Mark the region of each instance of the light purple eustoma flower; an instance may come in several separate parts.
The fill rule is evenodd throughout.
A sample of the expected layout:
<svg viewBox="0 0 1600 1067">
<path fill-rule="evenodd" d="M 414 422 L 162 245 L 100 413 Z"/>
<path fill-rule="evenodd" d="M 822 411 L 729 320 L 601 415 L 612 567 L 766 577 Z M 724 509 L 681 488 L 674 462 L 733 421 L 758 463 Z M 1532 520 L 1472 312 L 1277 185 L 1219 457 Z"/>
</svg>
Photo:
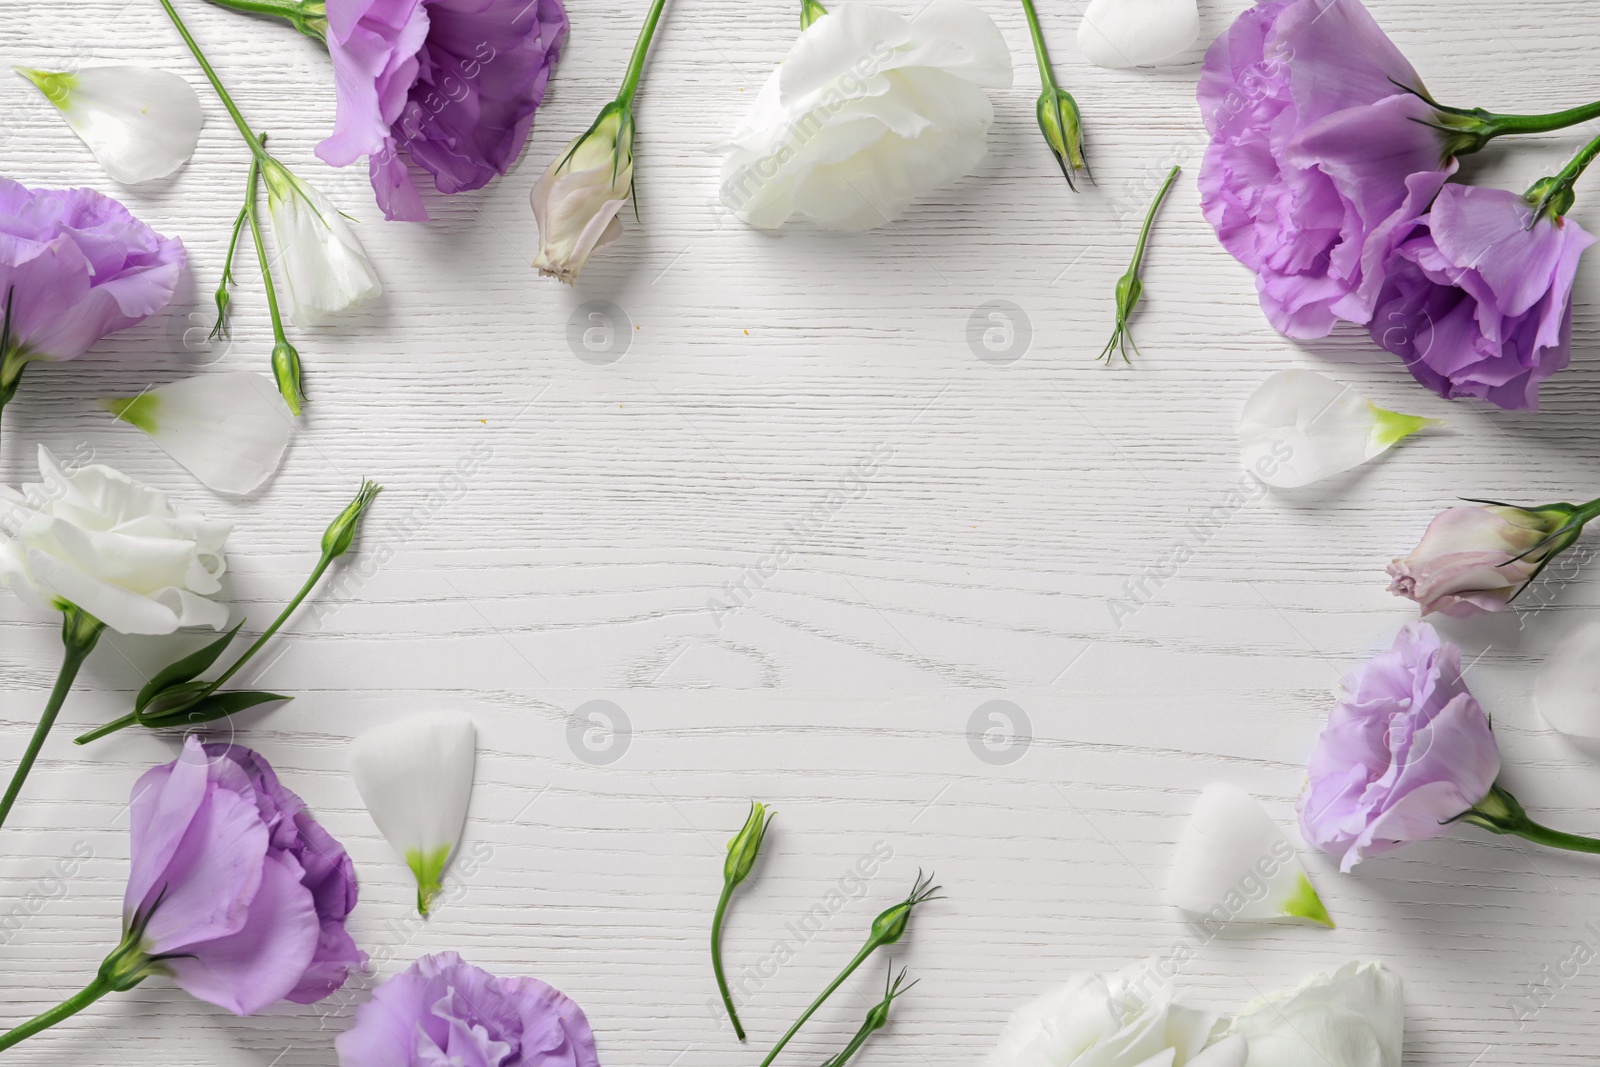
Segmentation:
<svg viewBox="0 0 1600 1067">
<path fill-rule="evenodd" d="M 1341 695 L 1309 764 L 1309 783 L 1298 804 L 1302 832 L 1306 840 L 1324 851 L 1341 857 L 1341 870 L 1347 872 L 1365 856 L 1387 852 L 1404 843 L 1443 835 L 1451 823 L 1488 797 L 1501 767 L 1499 753 L 1487 715 L 1462 682 L 1459 648 L 1443 641 L 1429 624 L 1414 621 L 1403 628 L 1391 648 L 1344 679 Z"/>
<path fill-rule="evenodd" d="M 370 1001 L 358 1010 L 354 1026 L 336 1041 L 340 1067 L 434 1067 L 446 1064 L 480 1067 L 598 1067 L 599 1062 L 591 1029 L 580 1006 L 549 985 L 534 978 L 502 979 L 463 961 L 455 952 L 425 956 L 378 988 Z"/>
<path fill-rule="evenodd" d="M 1440 191 L 1430 210 L 1408 226 L 1395 251 L 1369 329 L 1374 341 L 1400 357 L 1417 381 L 1445 398 L 1476 397 L 1508 409 L 1537 409 L 1539 383 L 1568 364 L 1570 357 L 1573 283 L 1582 254 L 1597 240 L 1575 222 L 1564 218 L 1542 218 L 1527 228 L 1532 208 L 1524 197 L 1506 190 L 1449 184 Z"/>
<path fill-rule="evenodd" d="M 420 221 L 428 218 L 405 158 L 432 176 L 436 188 L 447 194 L 480 188 L 496 175 L 505 174 L 522 149 L 567 31 L 568 22 L 561 0 L 328 0 L 326 39 L 334 66 L 338 105 L 334 133 L 318 146 L 317 155 L 334 166 L 346 166 L 366 155 L 377 202 L 387 218 Z"/>
<path fill-rule="evenodd" d="M 28 362 L 39 360 L 60 361 L 80 357 L 104 336 L 139 323 L 169 303 L 186 263 L 182 241 L 159 235 L 130 214 L 121 203 L 90 189 L 35 190 L 0 176 L 0 316 L 9 295 L 11 312 L 4 350 L 0 352 L 0 407 L 9 401 Z"/>
<path fill-rule="evenodd" d="M 1262 3 L 1244 13 L 1207 51 L 1197 95 L 1211 138 L 1199 179 L 1203 210 L 1227 250 L 1256 273 L 1259 300 L 1271 324 L 1287 336 L 1302 338 L 1324 337 L 1338 320 L 1368 323 L 1384 276 L 1384 265 L 1401 231 L 1422 211 L 1455 168 L 1445 134 L 1431 125 L 1438 117 L 1418 74 L 1357 0 L 1294 0 Z"/>
<path fill-rule="evenodd" d="M 124 900 L 125 921 L 147 918 L 139 949 L 190 994 L 240 1015 L 252 1014 L 282 999 L 308 1004 L 327 996 L 344 984 L 350 968 L 363 966 L 366 958 L 343 928 L 358 896 L 353 866 L 344 849 L 309 814 L 299 796 L 284 788 L 261 755 L 239 745 L 204 744 L 191 736 L 178 760 L 147 772 L 134 787 L 131 811 L 131 873 Z"/>
<path fill-rule="evenodd" d="M 351 968 L 365 966 L 366 957 L 343 930 L 357 897 L 353 866 L 344 849 L 310 816 L 300 798 L 282 785 L 261 755 L 236 744 L 205 744 L 190 736 L 177 760 L 146 772 L 135 785 L 130 806 L 130 874 L 124 898 L 123 937 L 82 992 L 0 1035 L 0 1052 L 72 1016 L 108 994 L 133 989 L 154 974 L 168 975 L 189 994 L 243 1016 L 284 1000 L 310 1004 L 342 987 Z"/>
</svg>

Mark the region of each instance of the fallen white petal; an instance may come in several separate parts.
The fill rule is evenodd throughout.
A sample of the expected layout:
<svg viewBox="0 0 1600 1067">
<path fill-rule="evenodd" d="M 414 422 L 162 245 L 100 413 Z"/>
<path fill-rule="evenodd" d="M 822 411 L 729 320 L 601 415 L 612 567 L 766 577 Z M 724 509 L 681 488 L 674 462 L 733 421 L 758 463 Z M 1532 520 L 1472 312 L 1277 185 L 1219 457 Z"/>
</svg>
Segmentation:
<svg viewBox="0 0 1600 1067">
<path fill-rule="evenodd" d="M 1536 710 L 1552 727 L 1562 733 L 1579 738 L 1600 739 L 1600 623 L 1590 623 L 1563 640 L 1547 658 L 1537 675 L 1534 693 Z"/>
<path fill-rule="evenodd" d="M 133 398 L 105 398 L 100 404 L 118 418 L 146 432 L 160 448 L 212 490 L 232 494 L 248 494 L 257 488 L 278 469 L 293 431 L 293 418 L 272 381 L 259 374 L 242 371 L 199 375 L 148 390 Z"/>
<path fill-rule="evenodd" d="M 1427 426 L 1442 424 L 1440 420 L 1400 414 L 1379 408 L 1350 388 L 1311 370 L 1286 370 L 1270 375 L 1247 401 L 1238 428 L 1242 464 L 1266 485 L 1281 488 L 1300 487 L 1356 467 L 1380 454 L 1405 437 Z"/>
<path fill-rule="evenodd" d="M 185 164 L 194 153 L 204 121 L 199 97 L 187 80 L 168 71 L 136 66 L 89 67 L 69 74 L 17 69 L 40 88 L 113 179 L 124 184 L 135 184 L 167 176 Z"/>
<path fill-rule="evenodd" d="M 1169 899 L 1179 908 L 1206 922 L 1303 920 L 1334 926 L 1286 835 L 1254 798 L 1232 784 L 1218 783 L 1206 787 L 1178 845 L 1169 887 Z"/>
<path fill-rule="evenodd" d="M 463 713 L 445 712 L 415 716 L 365 732 L 352 742 L 351 767 L 356 786 L 381 832 L 412 869 L 418 880 L 418 910 L 425 915 L 441 886 L 442 874 L 460 840 L 472 790 L 475 760 L 475 729 L 472 719 Z"/>
<path fill-rule="evenodd" d="M 1351 962 L 1332 975 L 1316 974 L 1291 991 L 1272 994 L 1251 1004 L 1233 1020 L 1226 1033 L 1247 1037 L 1249 1048 L 1247 1067 L 1401 1067 L 1404 1029 L 1403 984 L 1399 976 L 1378 962 Z"/>
<path fill-rule="evenodd" d="M 1110 68 L 1125 68 L 1158 64 L 1183 54 L 1198 39 L 1200 24 L 1197 0 L 1091 0 L 1079 25 L 1078 44 L 1084 58 L 1095 65 Z"/>
</svg>

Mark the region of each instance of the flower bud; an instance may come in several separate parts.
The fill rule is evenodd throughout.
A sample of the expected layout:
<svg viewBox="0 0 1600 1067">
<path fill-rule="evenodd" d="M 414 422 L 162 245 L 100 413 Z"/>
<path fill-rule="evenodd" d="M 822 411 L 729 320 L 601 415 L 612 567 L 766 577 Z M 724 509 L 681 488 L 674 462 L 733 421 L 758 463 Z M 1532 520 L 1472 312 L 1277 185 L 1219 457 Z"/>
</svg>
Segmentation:
<svg viewBox="0 0 1600 1067">
<path fill-rule="evenodd" d="M 1037 117 L 1040 128 L 1070 187 L 1076 191 L 1073 173 L 1080 170 L 1088 174 L 1080 112 L 1073 97 L 1064 90 L 1047 85 L 1041 93 L 1037 103 Z"/>
<path fill-rule="evenodd" d="M 350 548 L 368 506 L 382 490 L 381 486 L 369 480 L 364 480 L 363 485 L 354 499 L 329 526 L 323 535 L 321 547 L 323 558 L 331 560 L 345 554 Z"/>
<path fill-rule="evenodd" d="M 630 107 L 618 100 L 607 104 L 587 131 L 570 143 L 566 150 L 542 175 L 532 191 L 531 202 L 540 234 L 540 250 L 534 265 L 540 273 L 570 284 L 575 281 L 591 255 L 620 236 L 622 228 L 616 216 L 632 192 L 634 123 Z"/>
<path fill-rule="evenodd" d="M 724 868 L 725 885 L 732 886 L 739 884 L 748 877 L 758 856 L 767 827 L 772 817 L 761 802 L 752 801 L 747 821 L 739 832 L 730 840 Z"/>
<path fill-rule="evenodd" d="M 293 415 L 299 416 L 305 399 L 303 390 L 301 361 L 296 349 L 285 340 L 277 343 L 272 350 L 271 360 L 274 376 L 281 394 Z"/>
<path fill-rule="evenodd" d="M 915 906 L 932 898 L 940 887 L 931 885 L 932 875 L 925 877 L 920 872 L 912 890 L 906 899 L 881 913 L 872 923 L 869 943 L 876 946 L 896 943 L 905 934 L 911 913 Z"/>
</svg>

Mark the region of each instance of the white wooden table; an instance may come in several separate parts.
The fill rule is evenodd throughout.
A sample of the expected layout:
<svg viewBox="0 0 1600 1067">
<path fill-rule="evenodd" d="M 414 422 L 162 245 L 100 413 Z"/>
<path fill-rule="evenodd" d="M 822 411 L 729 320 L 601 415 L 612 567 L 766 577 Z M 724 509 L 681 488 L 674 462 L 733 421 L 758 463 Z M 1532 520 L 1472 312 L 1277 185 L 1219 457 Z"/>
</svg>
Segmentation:
<svg viewBox="0 0 1600 1067">
<path fill-rule="evenodd" d="M 542 976 L 587 1009 L 608 1066 L 753 1065 L 922 867 L 936 870 L 948 898 L 921 911 L 896 959 L 923 980 L 860 1059 L 862 1065 L 970 1063 L 989 1049 L 1008 1011 L 1078 968 L 1113 968 L 1195 938 L 1163 896 L 1172 851 L 1197 789 L 1224 778 L 1258 794 L 1285 826 L 1338 676 L 1387 643 L 1414 609 L 1386 593 L 1383 570 L 1455 496 L 1578 501 L 1600 493 L 1596 272 L 1581 273 L 1572 368 L 1547 386 L 1543 413 L 1509 415 L 1433 398 L 1355 332 L 1296 346 L 1268 329 L 1243 271 L 1200 218 L 1193 180 L 1203 136 L 1192 94 L 1204 46 L 1245 4 L 1203 0 L 1203 41 L 1170 69 L 1112 73 L 1080 63 L 1073 0 L 1042 11 L 1059 67 L 1085 112 L 1098 189 L 1069 194 L 1033 125 L 1034 73 L 1019 5 L 987 0 L 1019 64 L 978 173 L 878 233 L 749 232 L 714 207 L 718 141 L 793 39 L 797 4 L 680 0 L 669 13 L 639 100 L 639 223 L 591 265 L 576 291 L 536 278 L 529 187 L 544 165 L 614 91 L 644 6 L 574 2 L 571 44 L 519 167 L 484 191 L 430 203 L 433 225 L 385 224 L 360 168 L 330 172 L 311 153 L 333 117 L 327 59 L 292 31 L 187 2 L 183 9 L 246 112 L 282 154 L 355 216 L 388 291 L 339 329 L 298 335 L 313 403 L 280 475 L 245 502 L 217 498 L 92 402 L 219 365 L 264 370 L 270 339 L 256 272 L 242 258 L 234 343 L 221 351 L 195 346 L 244 174 L 244 152 L 154 0 L 14 0 L 0 8 L 0 60 L 38 67 L 137 61 L 179 70 L 201 87 L 210 120 L 195 159 L 172 181 L 119 190 L 22 79 L 0 79 L 0 172 L 34 185 L 96 185 L 189 246 L 195 283 L 179 312 L 109 339 L 76 364 L 35 369 L 5 417 L 0 477 L 27 480 L 36 442 L 95 454 L 238 526 L 229 546 L 234 615 L 262 627 L 313 564 L 319 532 L 366 474 L 386 484 L 356 558 L 264 657 L 262 681 L 299 699 L 235 724 L 352 851 L 363 886 L 351 929 L 385 976 L 423 952 L 454 949 L 498 973 Z M 1203 944 L 1179 979 L 1191 1000 L 1223 1009 L 1353 957 L 1384 957 L 1406 980 L 1408 1065 L 1593 1064 L 1596 967 L 1561 980 L 1539 1014 L 1519 1027 L 1511 1003 L 1597 933 L 1600 864 L 1462 831 L 1340 875 L 1321 855 L 1307 859 L 1340 928 L 1244 930 Z M 95 654 L 4 835 L 0 874 L 0 999 L 9 1026 L 81 987 L 116 938 L 127 857 L 125 802 L 136 775 L 175 752 L 174 739 L 129 733 L 79 751 L 69 737 L 118 713 L 173 643 L 110 635 Z M 1272 369 L 1318 367 L 1387 406 L 1451 420 L 1369 468 L 1311 491 L 1252 496 L 1136 614 L 1116 625 L 1107 601 L 1192 534 L 1189 524 L 1241 485 L 1232 426 L 1247 394 Z M 1593 62 L 1600 12 L 1583 0 L 1374 0 L 1373 10 L 1446 103 L 1544 111 L 1600 95 Z M 425 926 L 413 922 L 411 877 L 378 835 L 344 768 L 348 738 L 388 718 L 441 706 L 471 711 L 481 728 L 479 775 L 465 847 L 482 860 Z M 154 979 L 9 1054 L 15 1064 L 327 1066 L 369 979 L 343 1000 L 238 1020 Z M 1468 679 L 1494 718 L 1514 792 L 1560 828 L 1600 833 L 1600 766 L 1545 726 L 1529 704 L 1534 667 L 1600 600 L 1582 579 L 1548 590 L 1525 615 L 1445 627 L 1476 660 Z M 751 986 L 748 1047 L 718 1026 L 706 940 L 724 846 L 753 796 L 779 810 L 759 876 L 738 898 L 727 931 L 730 974 L 764 969 L 785 937 L 794 959 Z M 58 624 L 0 595 L 0 749 L 8 766 L 34 724 L 59 661 Z M 1155 178 L 1175 161 L 1187 166 L 1151 242 L 1135 366 L 1094 363 L 1112 323 L 1112 292 Z M 853 1030 L 882 985 L 881 959 L 829 1003 L 785 1061 L 818 1063 Z M 1494 148 L 1466 171 L 1518 189 L 1558 167 L 1593 129 Z M 785 933 L 880 842 L 894 857 L 812 937 Z M 968 343 L 975 312 L 993 300 L 1020 308 L 1010 355 Z M 1584 180 L 1575 218 L 1600 227 L 1600 180 Z M 720 616 L 707 603 L 744 580 L 740 608 Z M 799 557 L 757 580 L 775 546 L 788 540 Z"/>
</svg>

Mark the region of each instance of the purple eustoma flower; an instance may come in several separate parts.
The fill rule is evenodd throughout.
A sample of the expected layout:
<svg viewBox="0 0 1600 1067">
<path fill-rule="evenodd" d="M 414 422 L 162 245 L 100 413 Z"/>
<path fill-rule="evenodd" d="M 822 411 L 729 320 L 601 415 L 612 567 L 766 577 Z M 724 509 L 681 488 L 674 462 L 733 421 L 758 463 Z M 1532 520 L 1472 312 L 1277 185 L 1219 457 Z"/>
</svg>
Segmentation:
<svg viewBox="0 0 1600 1067">
<path fill-rule="evenodd" d="M 152 975 L 167 974 L 189 994 L 243 1016 L 284 1000 L 310 1004 L 342 987 L 351 968 L 364 966 L 366 958 L 345 932 L 343 923 L 358 899 L 353 867 L 344 849 L 309 814 L 299 796 L 284 788 L 262 756 L 237 744 L 204 744 L 190 736 L 177 760 L 149 771 L 136 782 L 130 807 L 130 874 L 124 897 L 124 936 L 87 987 L 58 1006 L 0 1035 L 1 1051 L 73 1015 L 109 993 L 130 990 Z"/>
<path fill-rule="evenodd" d="M 1259 300 L 1272 326 L 1290 337 L 1324 337 L 1339 319 L 1365 324 L 1371 319 L 1387 259 L 1400 231 L 1422 211 L 1455 168 L 1437 109 L 1427 101 L 1422 79 L 1357 0 L 1295 0 L 1263 3 L 1245 12 L 1206 54 L 1197 95 L 1211 138 L 1199 179 L 1203 210 L 1227 250 L 1256 273 Z"/>
<path fill-rule="evenodd" d="M 578 1005 L 550 985 L 533 978 L 502 979 L 463 961 L 457 953 L 447 952 L 423 957 L 375 990 L 372 1000 L 357 1011 L 355 1025 L 336 1040 L 340 1067 L 433 1067 L 447 1063 L 476 1067 L 599 1067 L 592 1029 Z"/>
<path fill-rule="evenodd" d="M 1534 209 L 1525 198 L 1507 190 L 1446 184 L 1429 211 L 1409 225 L 1394 252 L 1369 330 L 1374 340 L 1401 358 L 1417 381 L 1446 398 L 1477 397 L 1507 409 L 1537 409 L 1539 383 L 1568 364 L 1570 357 L 1573 283 L 1582 254 L 1597 240 L 1571 219 L 1543 217 L 1528 227 Z"/>
<path fill-rule="evenodd" d="M 190 994 L 240 1015 L 252 1014 L 281 999 L 310 1004 L 343 986 L 350 968 L 363 966 L 366 958 L 343 928 L 358 895 L 353 866 L 344 849 L 309 815 L 300 797 L 283 787 L 263 757 L 242 745 L 204 744 L 191 736 L 178 760 L 147 772 L 134 787 L 131 811 L 131 872 L 123 903 L 127 922 L 146 921 L 139 949 Z"/>
<path fill-rule="evenodd" d="M 1500 768 L 1500 757 L 1487 715 L 1462 682 L 1460 650 L 1445 641 L 1425 622 L 1411 622 L 1400 631 L 1391 648 L 1344 679 L 1341 695 L 1309 764 L 1309 784 L 1297 803 L 1304 839 L 1326 852 L 1341 857 L 1341 870 L 1348 871 L 1364 857 L 1392 850 L 1403 843 L 1436 837 L 1490 795 Z"/>
<path fill-rule="evenodd" d="M 121 203 L 90 189 L 35 190 L 0 176 L 0 316 L 9 302 L 10 311 L 0 344 L 0 409 L 12 398 L 26 364 L 35 361 L 63 361 L 81 356 L 104 336 L 139 323 L 169 303 L 185 265 L 185 251 L 180 239 L 163 237 L 132 216 Z"/>
<path fill-rule="evenodd" d="M 428 218 L 405 158 L 431 175 L 438 190 L 448 194 L 480 188 L 494 176 L 505 173 L 521 151 L 567 31 L 567 17 L 560 0 L 326 0 L 326 37 L 334 67 L 338 106 L 334 131 L 316 151 L 329 164 L 343 167 L 366 155 L 377 202 L 387 218 L 420 221 Z"/>
</svg>

